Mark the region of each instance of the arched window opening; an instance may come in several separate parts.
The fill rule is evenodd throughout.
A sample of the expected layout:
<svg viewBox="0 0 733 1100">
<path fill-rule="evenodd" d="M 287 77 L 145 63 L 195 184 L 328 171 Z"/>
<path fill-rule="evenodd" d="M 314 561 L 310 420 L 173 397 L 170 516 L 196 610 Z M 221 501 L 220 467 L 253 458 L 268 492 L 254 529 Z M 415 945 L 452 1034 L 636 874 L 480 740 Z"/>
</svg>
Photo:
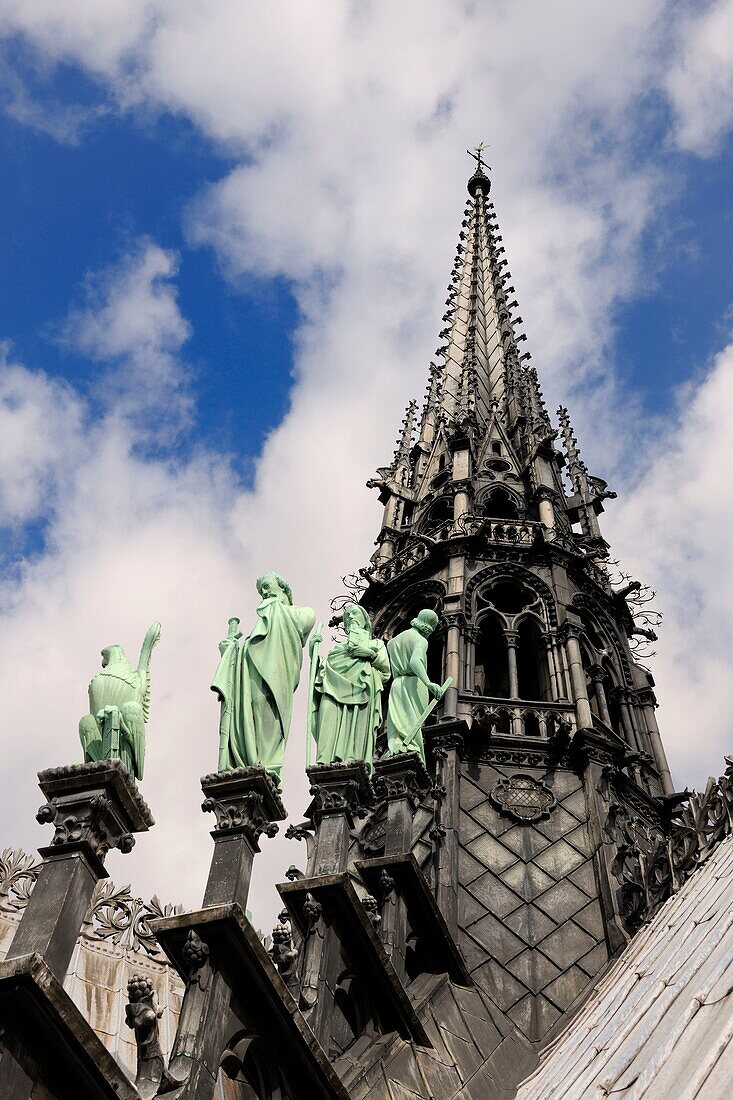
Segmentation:
<svg viewBox="0 0 733 1100">
<path fill-rule="evenodd" d="M 582 617 L 585 633 L 588 640 L 596 651 L 602 651 L 605 647 L 604 642 L 594 624 L 587 616 L 583 615 Z"/>
<path fill-rule="evenodd" d="M 532 711 L 525 712 L 523 717 L 524 733 L 528 736 L 539 737 L 540 733 L 539 720 L 537 715 Z"/>
<path fill-rule="evenodd" d="M 269 1044 L 258 1033 L 242 1032 L 232 1038 L 221 1058 L 217 1096 L 221 1096 L 223 1100 L 294 1100 L 295 1094 L 286 1082 L 284 1073 Z"/>
<path fill-rule="evenodd" d="M 603 664 L 606 675 L 604 682 L 607 706 L 611 727 L 619 736 L 624 737 L 624 728 L 622 718 L 621 704 L 617 688 L 617 679 L 610 660 L 604 659 Z"/>
<path fill-rule="evenodd" d="M 441 471 L 445 469 L 446 465 L 446 456 L 443 452 L 439 457 L 438 464 L 438 470 Z"/>
<path fill-rule="evenodd" d="M 333 1058 L 339 1057 L 354 1041 L 367 1031 L 372 1029 L 374 1014 L 367 986 L 360 978 L 346 970 L 339 979 L 336 987 L 334 1001 L 334 1011 L 331 1029 L 331 1038 L 329 1056 Z"/>
<path fill-rule="evenodd" d="M 451 499 L 444 497 L 436 501 L 430 509 L 423 522 L 422 526 L 425 531 L 432 531 L 439 527 L 444 523 L 453 520 L 453 505 Z"/>
<path fill-rule="evenodd" d="M 586 690 L 591 711 L 593 715 L 599 718 L 601 718 L 596 689 L 596 682 L 590 672 L 594 662 L 593 657 L 587 649 L 585 645 L 581 643 L 581 653 L 582 665 L 585 678 Z"/>
<path fill-rule="evenodd" d="M 486 595 L 486 601 L 499 611 L 508 615 L 518 614 L 536 600 L 536 595 L 519 583 L 506 580 L 501 580 L 493 586 Z"/>
<path fill-rule="evenodd" d="M 509 735 L 511 732 L 511 715 L 509 711 L 504 709 L 501 709 L 496 712 L 494 731 L 499 734 Z"/>
<path fill-rule="evenodd" d="M 406 526 L 410 524 L 412 520 L 413 510 L 413 505 L 410 501 L 403 504 L 401 522 L 402 526 Z"/>
<path fill-rule="evenodd" d="M 515 498 L 505 489 L 498 487 L 484 498 L 481 508 L 481 513 L 488 518 L 510 520 L 519 520 L 519 510 Z"/>
<path fill-rule="evenodd" d="M 507 650 L 502 625 L 494 615 L 486 615 L 481 621 L 476 645 L 474 689 L 479 696 L 509 698 L 509 684 Z"/>
<path fill-rule="evenodd" d="M 528 616 L 522 619 L 518 626 L 517 670 L 519 698 L 530 700 L 551 700 L 551 687 L 549 675 L 546 647 L 543 640 L 540 626 L 534 618 Z"/>
<path fill-rule="evenodd" d="M 492 453 L 496 455 L 502 455 L 502 447 L 500 441 L 493 441 L 491 447 Z"/>
</svg>

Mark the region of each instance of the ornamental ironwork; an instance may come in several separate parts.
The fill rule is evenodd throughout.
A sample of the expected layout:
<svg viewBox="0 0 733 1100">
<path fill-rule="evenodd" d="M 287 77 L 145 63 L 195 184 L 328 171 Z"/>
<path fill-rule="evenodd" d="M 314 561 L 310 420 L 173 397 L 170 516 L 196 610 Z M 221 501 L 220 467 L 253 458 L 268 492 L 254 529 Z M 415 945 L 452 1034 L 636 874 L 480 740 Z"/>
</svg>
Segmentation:
<svg viewBox="0 0 733 1100">
<path fill-rule="evenodd" d="M 554 793 L 543 783 L 528 775 L 516 774 L 496 783 L 490 793 L 490 798 L 500 811 L 515 820 L 524 823 L 531 823 L 548 818 L 557 804 Z"/>
<path fill-rule="evenodd" d="M 733 833 L 733 756 L 725 756 L 726 768 L 724 775 L 717 780 L 710 778 L 703 792 L 684 793 L 666 798 L 667 819 L 663 828 L 651 827 L 619 803 L 611 803 L 606 824 L 606 834 L 616 847 L 612 870 L 619 883 L 618 898 L 620 912 L 629 931 L 633 932 L 653 917 L 670 897 L 680 889 L 695 870 L 704 863 L 719 843 Z"/>
</svg>

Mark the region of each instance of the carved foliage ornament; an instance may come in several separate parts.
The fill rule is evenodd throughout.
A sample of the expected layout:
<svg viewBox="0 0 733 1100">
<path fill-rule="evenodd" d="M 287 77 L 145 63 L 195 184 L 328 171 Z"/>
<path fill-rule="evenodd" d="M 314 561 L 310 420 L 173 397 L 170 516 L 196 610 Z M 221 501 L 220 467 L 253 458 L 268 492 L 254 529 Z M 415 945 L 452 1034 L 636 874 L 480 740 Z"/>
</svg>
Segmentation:
<svg viewBox="0 0 733 1100">
<path fill-rule="evenodd" d="M 34 858 L 20 850 L 5 849 L 0 856 L 0 912 L 16 913 L 25 907 L 39 873 L 40 865 Z"/>
<path fill-rule="evenodd" d="M 490 793 L 490 799 L 502 813 L 521 823 L 530 823 L 548 818 L 557 804 L 554 793 L 543 783 L 528 775 L 516 774 L 496 782 Z"/>
<path fill-rule="evenodd" d="M 51 842 L 53 846 L 87 843 L 95 854 L 103 858 L 110 848 L 116 847 L 123 853 L 128 854 L 135 844 L 135 837 L 127 831 L 118 836 L 114 827 L 116 823 L 110 799 L 104 793 L 98 793 L 88 798 L 81 797 L 76 799 L 62 800 L 56 803 L 50 801 L 43 804 L 36 813 L 36 820 L 41 824 L 54 824 L 55 832 Z"/>
<path fill-rule="evenodd" d="M 263 795 L 257 791 L 244 791 L 239 797 L 220 800 L 209 796 L 202 802 L 202 812 L 214 812 L 216 820 L 216 831 L 221 832 L 238 829 L 242 829 L 249 832 L 255 841 L 263 834 L 272 837 L 278 832 L 278 825 L 269 819 L 265 809 Z"/>
<path fill-rule="evenodd" d="M 83 936 L 87 939 L 107 942 L 132 951 L 143 951 L 152 958 L 163 959 L 163 953 L 148 924 L 152 920 L 181 913 L 184 907 L 162 904 L 155 895 L 149 903 L 133 896 L 129 885 L 119 888 L 108 878 L 97 883 L 82 931 Z M 0 912 L 17 913 L 24 909 L 37 880 L 41 864 L 21 850 L 5 849 L 0 856 Z"/>
</svg>

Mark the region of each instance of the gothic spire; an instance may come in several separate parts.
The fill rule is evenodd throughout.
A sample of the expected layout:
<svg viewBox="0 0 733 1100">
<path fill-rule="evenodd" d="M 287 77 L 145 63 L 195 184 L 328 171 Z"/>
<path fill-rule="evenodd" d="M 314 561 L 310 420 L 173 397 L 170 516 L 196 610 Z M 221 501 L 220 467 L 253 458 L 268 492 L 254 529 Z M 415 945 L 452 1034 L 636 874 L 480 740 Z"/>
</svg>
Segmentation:
<svg viewBox="0 0 733 1100">
<path fill-rule="evenodd" d="M 501 414 L 505 421 L 518 415 L 517 382 L 521 364 L 517 344 L 526 337 L 515 335 L 515 327 L 522 319 L 512 315 L 517 303 L 510 298 L 513 292 L 493 204 L 487 201 L 491 184 L 483 163 L 481 146 L 474 155 L 478 166 L 468 182 L 469 199 L 466 206 L 448 290 L 447 308 L 437 353 L 443 360 L 442 410 L 447 422 L 460 421 L 471 415 L 479 427 L 486 424 L 493 401 L 498 401 Z"/>
</svg>

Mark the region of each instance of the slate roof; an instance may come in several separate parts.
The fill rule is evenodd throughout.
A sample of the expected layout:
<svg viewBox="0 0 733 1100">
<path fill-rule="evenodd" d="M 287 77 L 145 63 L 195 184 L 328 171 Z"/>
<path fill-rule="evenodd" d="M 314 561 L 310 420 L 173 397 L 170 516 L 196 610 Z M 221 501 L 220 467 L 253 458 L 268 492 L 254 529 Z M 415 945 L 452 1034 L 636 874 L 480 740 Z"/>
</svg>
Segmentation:
<svg viewBox="0 0 733 1100">
<path fill-rule="evenodd" d="M 432 1043 L 432 1048 L 418 1046 L 394 1033 L 383 1035 L 364 1035 L 349 1048 L 334 1065 L 353 1100 L 423 1100 L 426 1096 L 436 1100 L 513 1100 L 517 1083 L 536 1065 L 537 1056 L 526 1041 L 480 989 L 455 986 L 445 975 L 422 974 L 410 985 L 409 992 Z"/>
<path fill-rule="evenodd" d="M 733 837 L 728 837 L 715 848 L 705 863 L 635 937 L 602 978 L 580 1011 L 542 1056 L 540 1066 L 520 1088 L 516 1100 L 575 1100 L 610 1097 L 626 1100 L 716 1100 L 733 1095 Z"/>
</svg>

